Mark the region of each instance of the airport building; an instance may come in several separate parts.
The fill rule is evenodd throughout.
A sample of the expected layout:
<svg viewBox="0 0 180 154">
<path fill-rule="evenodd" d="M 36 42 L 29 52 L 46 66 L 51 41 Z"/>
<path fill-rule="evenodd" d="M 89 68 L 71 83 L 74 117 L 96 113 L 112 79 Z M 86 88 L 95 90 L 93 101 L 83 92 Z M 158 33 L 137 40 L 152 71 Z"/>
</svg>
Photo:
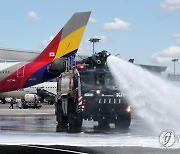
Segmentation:
<svg viewBox="0 0 180 154">
<path fill-rule="evenodd" d="M 170 74 L 170 72 L 167 76 L 168 79 L 172 81 L 180 81 L 180 74 Z"/>
<path fill-rule="evenodd" d="M 38 56 L 40 52 L 33 51 L 23 50 L 12 49 L 4 48 L 0 48 L 0 61 L 28 61 L 33 59 Z"/>
</svg>

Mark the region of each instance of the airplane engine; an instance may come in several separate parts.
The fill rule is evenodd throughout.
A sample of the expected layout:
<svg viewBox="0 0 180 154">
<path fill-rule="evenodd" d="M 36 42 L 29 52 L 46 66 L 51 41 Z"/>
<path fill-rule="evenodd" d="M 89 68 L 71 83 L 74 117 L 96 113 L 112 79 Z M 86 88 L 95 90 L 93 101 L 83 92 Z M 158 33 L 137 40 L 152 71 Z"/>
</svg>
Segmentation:
<svg viewBox="0 0 180 154">
<path fill-rule="evenodd" d="M 67 58 L 61 57 L 63 58 L 59 58 L 54 61 L 48 68 L 48 71 L 53 74 L 55 74 L 63 72 L 67 69 L 68 65 L 66 64 L 68 63 L 66 59 Z"/>
</svg>

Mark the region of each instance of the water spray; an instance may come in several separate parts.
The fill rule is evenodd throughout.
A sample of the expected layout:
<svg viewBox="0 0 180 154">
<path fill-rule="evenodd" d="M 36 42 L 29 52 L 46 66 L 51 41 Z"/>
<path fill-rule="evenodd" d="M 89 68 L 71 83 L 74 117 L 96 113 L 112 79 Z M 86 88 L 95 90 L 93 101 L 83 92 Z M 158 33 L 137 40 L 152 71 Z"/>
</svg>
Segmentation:
<svg viewBox="0 0 180 154">
<path fill-rule="evenodd" d="M 176 133 L 180 133 L 180 89 L 169 82 L 156 75 L 153 74 L 143 69 L 139 66 L 133 64 L 126 61 L 113 56 L 109 56 L 107 62 L 108 60 L 108 66 L 111 72 L 114 77 L 116 82 L 119 89 L 127 99 L 133 108 L 135 113 L 146 121 L 152 129 L 158 133 L 167 130 L 172 130 L 176 132 Z"/>
</svg>

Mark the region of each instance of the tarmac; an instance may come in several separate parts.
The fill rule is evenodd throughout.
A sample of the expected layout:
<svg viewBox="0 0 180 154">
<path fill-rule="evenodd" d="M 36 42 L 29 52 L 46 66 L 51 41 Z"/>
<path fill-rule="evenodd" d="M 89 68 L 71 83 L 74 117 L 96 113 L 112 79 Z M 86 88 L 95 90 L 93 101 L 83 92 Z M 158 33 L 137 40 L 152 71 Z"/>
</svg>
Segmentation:
<svg viewBox="0 0 180 154">
<path fill-rule="evenodd" d="M 28 116 L 43 115 L 55 115 L 55 109 L 54 105 L 51 105 L 43 104 L 41 108 L 39 109 L 31 109 L 33 108 L 27 109 L 19 109 L 17 105 L 16 107 L 16 104 L 15 104 L 13 109 L 9 109 L 10 104 L 8 103 L 4 104 L 0 104 L 0 116 L 20 116 L 24 115 Z"/>
<path fill-rule="evenodd" d="M 180 152 L 180 148 L 167 148 L 147 147 L 143 147 L 144 142 L 143 144 L 142 140 L 137 140 L 137 142 L 142 142 L 142 146 L 136 146 L 137 144 L 134 146 L 100 146 L 90 146 L 87 144 L 86 146 L 80 145 L 81 146 L 52 145 L 47 145 L 29 144 L 25 144 L 23 141 L 23 144 L 12 145 L 10 144 L 2 145 L 6 142 L 2 142 L 0 145 L 0 154 L 67 154 L 121 154 L 152 154 L 150 153 L 157 154 L 179 154 Z M 43 104 L 42 108 L 38 109 L 19 109 L 18 106 L 14 105 L 14 109 L 9 109 L 10 104 L 0 104 L 0 116 L 3 117 L 10 117 L 14 116 L 16 117 L 25 116 L 30 117 L 34 116 L 34 117 L 38 116 L 43 117 L 49 116 L 53 117 L 55 116 L 55 112 L 54 105 L 51 105 Z M 70 133 L 71 134 L 61 132 L 61 133 L 56 134 L 52 133 L 52 134 L 48 136 L 49 132 L 43 132 L 43 134 L 47 134 L 47 144 L 49 139 L 54 140 L 58 139 L 52 136 L 56 135 L 54 136 L 59 136 L 59 141 L 63 141 L 68 138 L 68 142 L 72 142 L 77 139 L 74 137 L 77 135 Z M 93 139 L 93 143 L 98 142 L 97 140 L 102 136 L 107 137 L 105 136 L 111 135 L 110 132 L 104 133 L 106 134 L 100 133 L 101 134 L 86 133 L 85 131 L 85 136 L 89 136 L 87 140 L 89 139 L 89 137 Z M 1 135 L 6 134 L 16 133 L 19 134 L 26 133 L 24 132 L 14 131 L 8 130 L 5 132 L 3 132 L 7 130 L 3 130 Z M 125 142 L 121 140 L 123 139 L 123 135 L 127 135 L 125 134 L 120 134 L 122 133 L 116 135 L 120 136 L 119 137 L 119 142 Z M 130 134 L 129 139 L 130 140 L 136 140 Z M 83 134 L 81 135 L 80 133 L 80 138 L 85 140 L 87 139 L 83 138 Z M 37 131 L 36 133 L 31 132 L 31 134 L 36 134 L 38 140 L 38 135 Z M 144 129 L 142 128 L 134 127 L 131 129 Z M 144 141 L 148 142 L 145 137 L 146 137 L 144 134 Z M 18 135 L 17 138 L 18 142 L 21 137 L 22 140 L 22 135 L 18 140 Z M 100 141 L 107 140 L 102 138 Z M 39 136 L 43 135 L 40 132 Z M 14 136 L 10 136 L 11 139 Z M 114 137 L 112 139 L 116 140 L 114 138 Z M 143 138 L 143 136 L 140 137 Z M 138 124 L 137 122 L 136 125 Z M 92 137 L 97 137 L 95 138 Z"/>
</svg>

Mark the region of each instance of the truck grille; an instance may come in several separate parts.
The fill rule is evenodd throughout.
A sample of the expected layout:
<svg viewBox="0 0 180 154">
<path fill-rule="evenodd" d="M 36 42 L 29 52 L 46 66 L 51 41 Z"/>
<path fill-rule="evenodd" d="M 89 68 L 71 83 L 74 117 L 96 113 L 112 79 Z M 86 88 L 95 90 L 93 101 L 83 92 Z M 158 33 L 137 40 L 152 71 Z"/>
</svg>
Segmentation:
<svg viewBox="0 0 180 154">
<path fill-rule="evenodd" d="M 119 98 L 100 98 L 98 101 L 99 104 L 121 104 L 121 99 Z"/>
</svg>

